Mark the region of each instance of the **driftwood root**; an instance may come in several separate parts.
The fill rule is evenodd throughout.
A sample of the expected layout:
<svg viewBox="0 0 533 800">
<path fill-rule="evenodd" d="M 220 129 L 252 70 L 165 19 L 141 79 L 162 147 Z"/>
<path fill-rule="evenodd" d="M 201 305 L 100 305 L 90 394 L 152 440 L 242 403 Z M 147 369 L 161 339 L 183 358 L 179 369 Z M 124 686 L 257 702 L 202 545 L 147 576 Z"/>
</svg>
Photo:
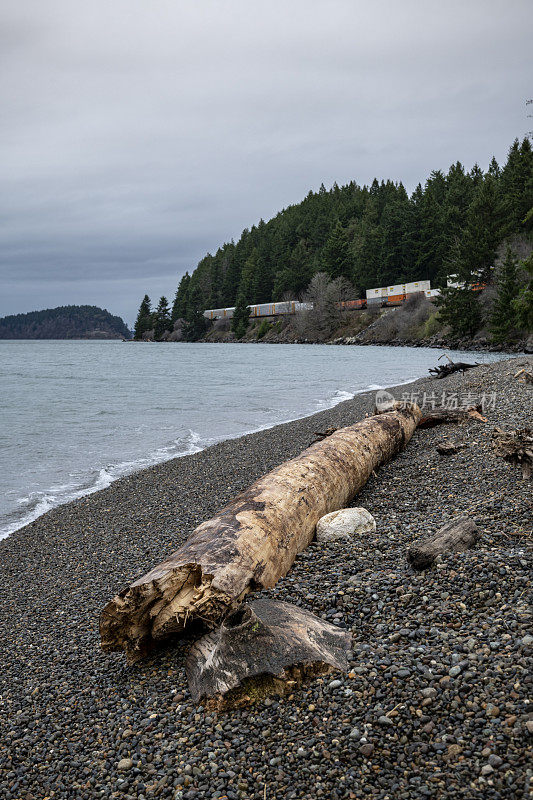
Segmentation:
<svg viewBox="0 0 533 800">
<path fill-rule="evenodd" d="M 533 430 L 528 428 L 507 431 L 497 428 L 493 430 L 493 447 L 496 454 L 513 465 L 520 466 L 522 470 L 522 475 L 524 479 L 531 479 L 533 472 Z"/>
</svg>

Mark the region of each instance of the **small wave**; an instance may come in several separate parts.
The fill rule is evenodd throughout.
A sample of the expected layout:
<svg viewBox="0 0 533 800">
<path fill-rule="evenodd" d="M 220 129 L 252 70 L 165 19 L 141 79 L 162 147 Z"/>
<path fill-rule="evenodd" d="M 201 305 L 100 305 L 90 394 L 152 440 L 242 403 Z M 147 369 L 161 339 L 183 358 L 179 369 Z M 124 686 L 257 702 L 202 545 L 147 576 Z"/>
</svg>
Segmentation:
<svg viewBox="0 0 533 800">
<path fill-rule="evenodd" d="M 0 529 L 0 540 L 23 527 L 31 523 L 51 509 L 109 487 L 115 480 L 138 471 L 174 458 L 192 454 L 201 451 L 208 443 L 203 443 L 199 433 L 191 429 L 187 436 L 178 438 L 167 445 L 159 448 L 147 456 L 138 459 L 107 465 L 99 470 L 85 481 L 74 482 L 67 484 L 55 485 L 43 492 L 32 492 L 18 499 L 16 504 L 20 507 L 4 515 L 4 524 Z"/>
</svg>

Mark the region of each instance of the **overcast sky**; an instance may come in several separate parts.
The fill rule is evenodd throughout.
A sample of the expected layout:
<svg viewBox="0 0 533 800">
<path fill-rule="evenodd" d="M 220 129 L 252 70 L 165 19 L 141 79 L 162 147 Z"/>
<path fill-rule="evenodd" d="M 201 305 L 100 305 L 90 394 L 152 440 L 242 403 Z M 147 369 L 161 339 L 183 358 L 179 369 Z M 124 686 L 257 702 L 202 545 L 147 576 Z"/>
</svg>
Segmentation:
<svg viewBox="0 0 533 800">
<path fill-rule="evenodd" d="M 458 158 L 469 168 L 477 161 L 485 168 L 493 154 L 502 162 L 513 139 L 533 127 L 524 102 L 533 95 L 532 64 L 533 3 L 526 0 L 133 0 L 3 0 L 0 33 L 1 85 L 0 316 L 70 303 L 100 305 L 132 322 L 143 294 L 173 296 L 179 277 L 205 254 L 258 221 L 303 198 L 308 190 L 354 179 L 362 185 L 375 177 L 402 180 L 410 191 L 435 168 L 445 169 Z"/>
</svg>

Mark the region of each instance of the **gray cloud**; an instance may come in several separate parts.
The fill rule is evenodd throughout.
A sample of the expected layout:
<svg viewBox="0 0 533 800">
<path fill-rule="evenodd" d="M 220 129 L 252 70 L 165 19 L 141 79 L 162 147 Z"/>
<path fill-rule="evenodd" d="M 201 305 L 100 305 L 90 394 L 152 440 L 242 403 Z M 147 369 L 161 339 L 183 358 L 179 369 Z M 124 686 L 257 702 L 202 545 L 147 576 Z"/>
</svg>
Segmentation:
<svg viewBox="0 0 533 800">
<path fill-rule="evenodd" d="M 452 161 L 487 164 L 493 153 L 501 162 L 512 139 L 528 130 L 524 102 L 531 94 L 527 64 L 533 18 L 528 0 L 412 1 L 379 0 L 371 4 L 350 0 L 198 0 L 120 0 L 83 3 L 66 0 L 5 0 L 0 48 L 4 79 L 2 85 L 0 238 L 2 287 L 0 315 L 68 302 L 95 302 L 132 321 L 142 293 L 173 295 L 178 278 L 202 257 L 261 218 L 267 218 L 323 183 L 370 182 L 374 176 L 402 180 L 410 190 L 434 168 L 447 168 Z"/>
</svg>

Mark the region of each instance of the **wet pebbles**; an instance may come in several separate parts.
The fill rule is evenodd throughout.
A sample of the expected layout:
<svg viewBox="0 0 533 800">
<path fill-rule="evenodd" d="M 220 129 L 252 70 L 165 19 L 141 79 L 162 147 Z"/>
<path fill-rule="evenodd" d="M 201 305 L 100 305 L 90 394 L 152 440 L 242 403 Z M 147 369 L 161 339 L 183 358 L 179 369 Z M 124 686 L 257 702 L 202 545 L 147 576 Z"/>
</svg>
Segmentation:
<svg viewBox="0 0 533 800">
<path fill-rule="evenodd" d="M 513 374 L 532 358 L 520 357 L 439 381 L 425 379 L 396 391 L 497 393 L 495 407 L 487 409 L 488 422 L 418 431 L 404 453 L 380 470 L 353 504 L 366 507 L 377 520 L 377 531 L 350 542 L 314 544 L 299 556 L 289 575 L 268 594 L 300 605 L 354 633 L 350 673 L 317 680 L 283 700 L 272 698 L 250 709 L 216 715 L 190 701 L 182 665 L 188 642 L 175 642 L 138 666 L 127 668 L 122 656 L 100 653 L 97 614 L 112 594 L 170 552 L 203 520 L 252 480 L 313 442 L 313 431 L 352 423 L 372 410 L 373 394 L 361 396 L 313 417 L 239 439 L 122 479 L 107 490 L 54 510 L 1 543 L 0 622 L 2 637 L 0 684 L 0 796 L 6 800 L 57 798 L 230 798 L 395 798 L 524 798 L 530 788 L 533 714 L 526 703 L 531 691 L 530 557 L 531 485 L 521 480 L 519 470 L 491 455 L 491 427 L 522 427 L 531 423 L 533 389 L 513 379 Z M 408 567 L 404 551 L 416 538 L 436 530 L 457 513 L 469 513 L 483 533 L 474 551 L 439 557 L 431 570 L 418 574 Z M 439 456 L 435 445 L 446 438 L 467 445 L 451 456 Z"/>
</svg>

